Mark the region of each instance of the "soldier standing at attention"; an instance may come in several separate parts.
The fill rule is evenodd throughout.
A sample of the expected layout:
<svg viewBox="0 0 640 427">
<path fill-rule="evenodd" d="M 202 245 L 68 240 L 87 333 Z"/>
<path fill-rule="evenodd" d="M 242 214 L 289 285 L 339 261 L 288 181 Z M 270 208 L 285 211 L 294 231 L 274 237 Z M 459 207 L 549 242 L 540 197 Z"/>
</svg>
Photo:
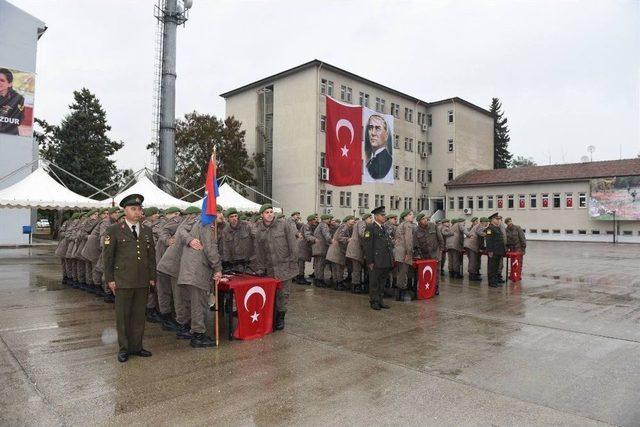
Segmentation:
<svg viewBox="0 0 640 427">
<path fill-rule="evenodd" d="M 502 259 L 505 254 L 505 245 L 502 230 L 500 226 L 501 218 L 498 213 L 494 213 L 489 217 L 490 223 L 485 232 L 485 238 L 486 250 L 489 258 L 488 261 L 488 279 L 490 287 L 500 287 L 500 266 L 502 263 Z"/>
<path fill-rule="evenodd" d="M 390 273 L 393 268 L 393 242 L 383 227 L 386 219 L 384 205 L 376 208 L 371 212 L 374 217 L 374 221 L 366 227 L 363 239 L 363 247 L 369 273 L 369 285 L 370 305 L 372 309 L 377 310 L 390 308 L 391 307 L 383 302 L 384 288 Z"/>
<path fill-rule="evenodd" d="M 297 284 L 304 285 L 310 285 L 311 283 L 305 279 L 305 263 L 312 261 L 312 246 L 315 242 L 314 231 L 318 224 L 318 218 L 317 214 L 312 214 L 307 217 L 307 223 L 303 225 L 300 230 L 300 236 L 298 242 L 298 274 L 295 281 Z"/>
<path fill-rule="evenodd" d="M 480 273 L 480 241 L 482 236 L 477 232 L 481 226 L 477 217 L 471 218 L 471 225 L 469 230 L 465 230 L 464 247 L 467 253 L 468 259 L 468 273 L 470 281 L 481 281 L 482 279 Z"/>
<path fill-rule="evenodd" d="M 312 247 L 314 274 L 314 286 L 322 288 L 326 287 L 326 284 L 324 280 L 324 272 L 326 264 L 326 256 L 332 237 L 332 233 L 330 227 L 330 223 L 333 217 L 332 215 L 326 214 L 321 215 L 321 221 L 316 228 L 314 232 L 315 242 Z"/>
<path fill-rule="evenodd" d="M 256 264 L 259 270 L 265 272 L 267 276 L 274 277 L 282 282 L 282 289 L 277 289 L 275 303 L 276 317 L 275 330 L 282 330 L 285 326 L 285 316 L 287 309 L 292 279 L 297 275 L 297 244 L 295 227 L 289 224 L 283 219 L 275 219 L 272 204 L 263 204 L 260 209 L 262 220 L 257 225 L 255 241 L 256 255 Z"/>
<path fill-rule="evenodd" d="M 142 348 L 142 343 L 146 319 L 145 312 L 146 304 L 150 286 L 155 286 L 156 268 L 154 243 L 151 229 L 141 225 L 143 195 L 131 194 L 123 199 L 119 205 L 124 208 L 124 222 L 110 227 L 105 238 L 103 256 L 105 280 L 111 290 L 116 296 L 116 321 L 119 347 L 118 361 L 126 362 L 131 354 L 143 357 L 150 357 L 152 353 Z"/>
<path fill-rule="evenodd" d="M 346 290 L 344 274 L 346 262 L 346 256 L 347 246 L 349 242 L 355 222 L 355 217 L 349 214 L 343 221 L 333 235 L 332 242 L 327 252 L 327 260 L 331 262 L 332 276 L 334 279 L 336 286 L 336 290 L 342 291 Z"/>
<path fill-rule="evenodd" d="M 507 239 L 506 246 L 508 251 L 520 252 L 524 254 L 526 251 L 526 239 L 525 234 L 520 226 L 513 224 L 512 219 L 509 217 L 505 219 L 506 229 L 506 235 Z"/>
<path fill-rule="evenodd" d="M 409 276 L 413 277 L 413 255 L 414 243 L 413 236 L 415 225 L 413 222 L 414 216 L 413 211 L 403 211 L 400 216 L 401 223 L 398 227 L 395 234 L 394 257 L 395 261 L 399 264 L 396 284 L 398 292 L 395 300 L 413 299 L 407 292 Z"/>
<path fill-rule="evenodd" d="M 367 213 L 362 216 L 361 220 L 357 221 L 354 226 L 352 232 L 351 237 L 347 245 L 346 256 L 351 263 L 352 267 L 352 293 L 364 293 L 363 284 L 363 276 L 364 256 L 362 248 L 362 241 L 364 234 L 367 225 L 371 223 L 373 219 L 371 213 Z"/>
<path fill-rule="evenodd" d="M 158 313 L 147 311 L 147 319 L 154 323 L 161 322 L 164 330 L 171 331 L 177 331 L 180 325 L 171 317 L 172 307 L 172 299 L 176 299 L 179 292 L 176 291 L 177 285 L 177 278 L 157 270 L 157 278 L 156 291 L 158 302 Z M 157 233 L 156 245 L 155 247 L 157 263 L 158 264 L 169 247 L 176 243 L 176 239 L 174 236 L 181 222 L 180 209 L 176 207 L 170 207 L 165 210 L 164 216 L 164 220 Z"/>
<path fill-rule="evenodd" d="M 425 259 L 433 259 L 440 262 L 443 249 L 444 249 L 444 239 L 439 229 L 435 223 L 429 221 L 429 217 L 425 213 L 420 213 L 417 217 L 418 225 L 414 231 L 414 243 L 418 257 Z M 439 295 L 439 283 L 436 287 L 436 295 Z"/>
<path fill-rule="evenodd" d="M 254 258 L 254 244 L 253 233 L 248 222 L 240 220 L 236 208 L 230 207 L 223 213 L 227 219 L 228 223 L 221 231 L 222 235 L 222 261 L 224 268 L 228 268 L 245 272 L 249 266 L 250 261 Z"/>
</svg>

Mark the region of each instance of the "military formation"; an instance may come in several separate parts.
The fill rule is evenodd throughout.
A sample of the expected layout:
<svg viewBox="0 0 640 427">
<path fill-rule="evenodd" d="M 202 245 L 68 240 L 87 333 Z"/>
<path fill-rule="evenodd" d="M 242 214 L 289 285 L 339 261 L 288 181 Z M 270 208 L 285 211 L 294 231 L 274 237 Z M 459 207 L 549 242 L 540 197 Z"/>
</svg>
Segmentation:
<svg viewBox="0 0 640 427">
<path fill-rule="evenodd" d="M 276 213 L 270 204 L 262 205 L 257 216 L 218 206 L 218 216 L 213 224 L 203 224 L 198 207 L 160 209 L 152 207 L 142 209 L 143 195 L 130 195 L 121 202 L 120 207 L 73 213 L 59 228 L 60 241 L 55 253 L 62 259 L 63 282 L 69 286 L 95 294 L 108 303 L 115 303 L 119 346 L 118 360 L 125 362 L 132 355 L 147 357 L 152 354 L 141 346 L 145 321 L 156 323 L 181 340 L 189 340 L 192 347 L 211 347 L 216 344 L 206 333 L 205 321 L 207 311 L 212 305 L 212 285 L 221 278 L 223 270 L 275 277 L 284 285 L 276 292 L 275 313 L 275 330 L 283 330 L 292 283 L 368 295 L 372 310 L 389 309 L 383 298 L 409 301 L 415 297 L 416 280 L 413 265 L 414 259 L 425 258 L 439 260 L 441 276 L 447 267 L 450 278 L 463 278 L 463 256 L 468 257 L 468 277 L 470 282 L 482 282 L 480 255 L 487 254 L 487 278 L 490 287 L 499 287 L 503 282 L 504 257 L 507 251 L 526 252 L 526 241 L 523 231 L 508 218 L 504 223 L 497 213 L 487 218 L 471 218 L 470 225 L 462 218 L 432 221 L 428 214 L 409 211 L 387 215 L 383 205 L 360 217 L 349 215 L 340 220 L 328 214 L 310 214 L 303 222 L 299 211 L 287 216 Z"/>
</svg>

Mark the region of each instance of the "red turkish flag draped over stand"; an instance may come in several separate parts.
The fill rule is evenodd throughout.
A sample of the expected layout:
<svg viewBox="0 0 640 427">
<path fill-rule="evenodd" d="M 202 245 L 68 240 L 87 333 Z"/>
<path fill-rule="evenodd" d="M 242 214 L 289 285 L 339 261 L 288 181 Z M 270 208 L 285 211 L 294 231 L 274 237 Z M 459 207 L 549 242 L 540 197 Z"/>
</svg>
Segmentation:
<svg viewBox="0 0 640 427">
<path fill-rule="evenodd" d="M 343 104 L 327 96 L 326 101 L 326 166 L 329 170 L 329 184 L 336 186 L 360 185 L 362 181 L 362 107 Z"/>
</svg>

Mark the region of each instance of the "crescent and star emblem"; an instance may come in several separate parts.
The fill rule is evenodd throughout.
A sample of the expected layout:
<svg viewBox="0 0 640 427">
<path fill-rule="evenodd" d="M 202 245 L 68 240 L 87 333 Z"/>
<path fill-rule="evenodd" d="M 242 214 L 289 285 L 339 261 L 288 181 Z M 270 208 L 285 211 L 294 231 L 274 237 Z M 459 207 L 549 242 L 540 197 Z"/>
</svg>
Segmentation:
<svg viewBox="0 0 640 427">
<path fill-rule="evenodd" d="M 431 266 L 427 265 L 423 270 L 422 274 L 424 282 L 425 282 L 425 290 L 429 290 L 430 286 L 430 282 L 433 277 L 433 270 Z M 425 276 L 428 271 L 429 273 L 429 277 L 428 280 Z"/>
<path fill-rule="evenodd" d="M 339 133 L 340 128 L 344 127 L 348 129 L 350 132 L 349 147 L 352 143 L 354 138 L 354 129 L 352 123 L 346 119 L 339 119 L 336 124 L 336 137 L 339 143 L 340 142 Z M 347 157 L 349 149 L 346 144 L 340 148 L 343 157 Z"/>
<path fill-rule="evenodd" d="M 262 298 L 262 304 L 260 310 L 265 307 L 266 299 L 266 293 L 262 287 L 256 285 L 250 288 L 248 292 L 245 294 L 244 301 L 244 307 L 247 312 L 249 311 L 247 305 L 248 299 L 254 294 L 259 294 Z M 259 313 L 254 311 L 254 313 L 250 316 L 252 320 L 252 324 L 258 321 Z"/>
</svg>

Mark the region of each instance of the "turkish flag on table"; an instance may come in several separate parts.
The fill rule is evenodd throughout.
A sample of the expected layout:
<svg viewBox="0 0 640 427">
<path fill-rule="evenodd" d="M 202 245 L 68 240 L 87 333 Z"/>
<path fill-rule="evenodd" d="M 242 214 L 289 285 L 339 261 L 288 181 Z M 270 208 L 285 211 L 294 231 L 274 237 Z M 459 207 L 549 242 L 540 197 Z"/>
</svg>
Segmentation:
<svg viewBox="0 0 640 427">
<path fill-rule="evenodd" d="M 327 96 L 326 101 L 326 166 L 329 170 L 329 184 L 339 186 L 359 185 L 362 181 L 362 107 L 341 103 Z"/>
<path fill-rule="evenodd" d="M 437 275 L 438 269 L 438 261 L 434 259 L 418 259 L 414 261 L 414 267 L 418 277 L 416 295 L 417 300 L 429 299 L 432 298 L 435 294 L 438 279 Z"/>
<path fill-rule="evenodd" d="M 515 283 L 521 281 L 522 275 L 523 253 L 519 252 L 507 251 L 506 255 L 508 259 L 510 271 L 509 272 L 509 280 Z"/>
<path fill-rule="evenodd" d="M 267 277 L 260 277 L 249 275 L 236 275 L 232 276 L 225 276 L 218 286 L 221 291 L 232 290 L 235 298 L 237 310 L 238 320 L 237 326 L 234 332 L 234 338 L 248 340 L 261 337 L 273 331 L 273 316 L 275 301 L 275 296 L 276 288 L 281 284 L 278 280 Z"/>
</svg>

